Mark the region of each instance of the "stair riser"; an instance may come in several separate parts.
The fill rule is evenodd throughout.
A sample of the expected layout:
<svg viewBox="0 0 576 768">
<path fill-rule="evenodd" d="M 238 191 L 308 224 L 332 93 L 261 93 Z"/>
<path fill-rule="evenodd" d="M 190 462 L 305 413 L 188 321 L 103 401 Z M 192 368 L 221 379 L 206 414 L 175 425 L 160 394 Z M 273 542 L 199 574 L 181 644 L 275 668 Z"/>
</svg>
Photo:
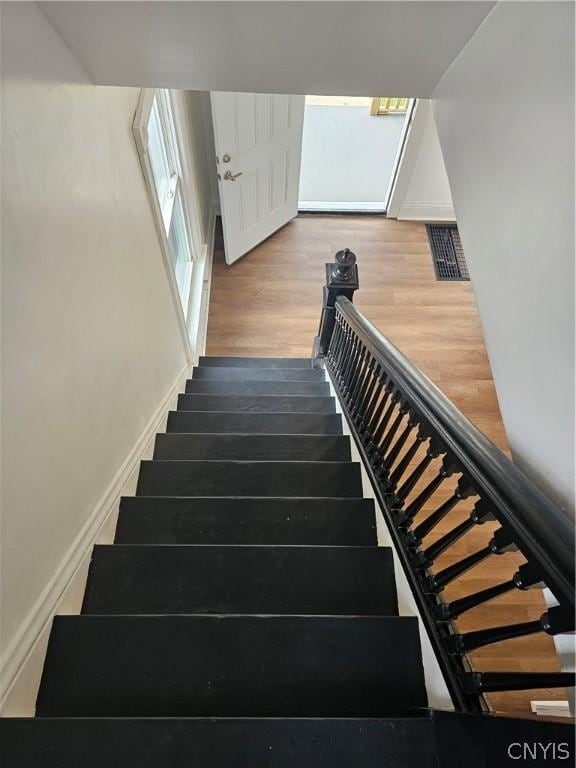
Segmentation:
<svg viewBox="0 0 576 768">
<path fill-rule="evenodd" d="M 186 382 L 186 393 L 193 394 L 248 395 L 287 396 L 306 396 L 321 397 L 330 396 L 330 388 L 327 382 L 271 381 L 208 381 L 192 379 Z"/>
<path fill-rule="evenodd" d="M 3 768 L 174 768 L 303 768 L 432 768 L 434 745 L 432 720 L 411 718 L 403 719 L 233 719 L 215 720 L 193 719 L 0 719 L 0 739 L 2 743 Z"/>
<path fill-rule="evenodd" d="M 179 394 L 178 399 L 178 411 L 238 412 L 257 413 L 335 413 L 335 405 L 334 398 L 328 397 L 286 396 L 258 396 L 240 395 L 236 396 L 199 394 Z"/>
<path fill-rule="evenodd" d="M 411 707 L 426 706 L 417 618 L 236 617 L 142 616 L 122 617 L 62 616 L 55 617 L 37 704 L 37 716 L 183 716 L 372 717 L 407 714 Z"/>
<path fill-rule="evenodd" d="M 199 367 L 229 367 L 277 369 L 294 368 L 312 369 L 312 363 L 310 358 L 266 358 L 244 357 L 219 357 L 215 356 L 211 357 L 201 356 L 198 363 Z"/>
<path fill-rule="evenodd" d="M 169 413 L 167 432 L 192 433 L 235 433 L 258 434 L 342 434 L 341 414 L 275 414 L 261 413 L 253 414 L 237 412 L 233 413 L 222 413 L 173 411 Z"/>
<path fill-rule="evenodd" d="M 326 382 L 326 375 L 324 370 L 318 369 L 294 368 L 277 369 L 271 368 L 210 367 L 194 368 L 192 375 L 193 380 L 238 382 L 253 381 L 269 381 L 282 382 L 286 381 L 301 382 Z"/>
<path fill-rule="evenodd" d="M 380 547 L 309 547 L 279 546 L 171 547 L 161 546 L 139 547 L 95 546 L 90 567 L 83 609 L 83 614 L 226 614 L 379 615 L 396 615 L 397 610 L 393 565 L 391 549 Z"/>
<path fill-rule="evenodd" d="M 350 438 L 342 436 L 313 436 L 301 435 L 297 436 L 287 435 L 276 436 L 260 435 L 189 435 L 187 434 L 157 434 L 154 454 L 154 458 L 167 460 L 188 459 L 234 460 L 323 461 L 351 461 Z"/>
<path fill-rule="evenodd" d="M 143 461 L 141 466 L 136 495 L 148 496 L 290 496 L 296 492 L 301 496 L 320 497 L 334 496 L 347 497 L 359 497 L 362 493 L 359 464 L 334 462 L 240 462 L 198 461 Z"/>
<path fill-rule="evenodd" d="M 330 546 L 345 545 L 354 546 L 373 545 L 377 544 L 374 504 L 368 499 L 278 499 L 228 498 L 192 499 L 131 497 L 122 499 L 116 532 L 116 544 L 277 544 Z"/>
</svg>

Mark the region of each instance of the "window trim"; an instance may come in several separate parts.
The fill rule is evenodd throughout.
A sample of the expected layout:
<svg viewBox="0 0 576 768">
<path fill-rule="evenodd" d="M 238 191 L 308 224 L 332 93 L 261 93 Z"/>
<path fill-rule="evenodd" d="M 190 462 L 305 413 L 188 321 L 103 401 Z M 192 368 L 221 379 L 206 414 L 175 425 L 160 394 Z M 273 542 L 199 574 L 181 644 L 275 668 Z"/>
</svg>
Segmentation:
<svg viewBox="0 0 576 768">
<path fill-rule="evenodd" d="M 148 125 L 155 96 L 160 93 L 160 89 L 142 89 L 133 123 L 133 132 L 152 212 L 161 252 L 179 327 L 188 360 L 192 364 L 195 355 L 190 336 L 191 299 L 194 292 L 193 279 L 189 285 L 186 311 L 183 306 L 177 281 L 170 254 L 168 222 L 165 222 L 165 214 L 158 199 L 150 158 L 148 152 Z M 169 131 L 173 144 L 171 151 L 176 150 L 175 157 L 169 157 L 169 162 L 176 167 L 177 175 L 174 183 L 179 186 L 184 212 L 184 218 L 190 251 L 193 275 L 195 263 L 200 260 L 202 254 L 197 251 L 198 239 L 191 230 L 191 208 L 186 193 L 186 184 L 182 183 L 182 169 L 180 159 L 180 140 L 177 123 L 170 93 L 166 92 L 159 97 L 163 99 L 167 97 L 175 132 Z M 173 207 L 176 194 L 174 193 L 172 200 Z"/>
</svg>

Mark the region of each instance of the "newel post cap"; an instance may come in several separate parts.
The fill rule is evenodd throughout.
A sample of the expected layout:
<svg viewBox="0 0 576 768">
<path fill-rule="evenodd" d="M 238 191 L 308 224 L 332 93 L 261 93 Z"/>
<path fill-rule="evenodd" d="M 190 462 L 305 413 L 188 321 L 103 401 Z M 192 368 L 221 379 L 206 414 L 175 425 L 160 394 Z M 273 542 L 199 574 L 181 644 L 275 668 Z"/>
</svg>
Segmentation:
<svg viewBox="0 0 576 768">
<path fill-rule="evenodd" d="M 338 251 L 335 255 L 335 264 L 332 266 L 331 277 L 339 281 L 347 281 L 353 279 L 354 273 L 354 266 L 356 263 L 356 255 L 348 248 Z"/>
</svg>

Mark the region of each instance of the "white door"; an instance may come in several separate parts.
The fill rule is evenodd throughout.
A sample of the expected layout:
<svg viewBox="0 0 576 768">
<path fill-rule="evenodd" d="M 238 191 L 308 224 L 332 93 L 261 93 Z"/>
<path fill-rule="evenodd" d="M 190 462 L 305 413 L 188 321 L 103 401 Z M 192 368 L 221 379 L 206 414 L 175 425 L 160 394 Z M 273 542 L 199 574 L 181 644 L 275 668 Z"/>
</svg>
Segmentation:
<svg viewBox="0 0 576 768">
<path fill-rule="evenodd" d="M 219 189 L 226 256 L 226 263 L 231 264 L 297 215 L 305 96 L 212 92 L 211 97 L 219 180 Z"/>
</svg>

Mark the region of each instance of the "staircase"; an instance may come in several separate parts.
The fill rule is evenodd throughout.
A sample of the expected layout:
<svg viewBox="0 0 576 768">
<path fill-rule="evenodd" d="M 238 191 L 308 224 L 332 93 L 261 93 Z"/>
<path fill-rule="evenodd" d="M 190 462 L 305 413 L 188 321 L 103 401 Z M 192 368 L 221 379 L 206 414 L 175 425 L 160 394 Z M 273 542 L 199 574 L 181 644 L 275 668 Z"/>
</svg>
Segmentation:
<svg viewBox="0 0 576 768">
<path fill-rule="evenodd" d="M 345 248 L 327 265 L 320 324 L 311 359 L 202 357 L 167 423 L 167 433 L 157 435 L 153 460 L 141 463 L 136 497 L 121 500 L 114 546 L 94 546 L 81 615 L 54 617 L 34 718 L 0 717 L 0 768 L 463 768 L 506 768 L 520 759 L 535 765 L 575 766 L 572 723 L 504 716 L 491 712 L 485 694 L 501 691 L 542 691 L 575 686 L 575 674 L 558 670 L 476 669 L 471 653 L 517 638 L 565 635 L 574 632 L 574 526 L 551 500 L 479 431 L 351 302 L 359 285 L 355 254 Z M 539 615 L 505 625 L 491 602 L 502 595 L 546 587 L 556 600 Z M 399 617 L 392 552 L 377 545 L 375 502 L 363 496 L 362 477 L 367 478 L 418 610 L 418 616 Z M 418 627 L 424 627 L 440 673 L 455 710 L 428 709 Z M 515 555 L 492 585 L 477 589 L 467 572 L 510 552 Z M 482 606 L 478 628 L 462 632 L 458 617 Z M 350 437 L 343 435 L 343 417 L 364 467 L 352 461 Z M 475 532 L 489 520 L 488 536 L 479 541 Z M 466 544 L 464 556 L 451 548 Z"/>
<path fill-rule="evenodd" d="M 202 358 L 168 420 L 167 433 L 158 435 L 153 460 L 142 462 L 136 497 L 122 499 L 114 546 L 95 546 L 81 615 L 55 617 L 38 697 L 36 719 L 0 719 L 0 768 L 283 768 L 424 768 L 435 765 L 433 722 L 424 709 L 427 705 L 417 618 L 399 617 L 391 550 L 377 546 L 374 501 L 363 498 L 360 465 L 351 461 L 351 447 L 323 370 L 313 368 L 309 359 L 211 358 Z"/>
</svg>

